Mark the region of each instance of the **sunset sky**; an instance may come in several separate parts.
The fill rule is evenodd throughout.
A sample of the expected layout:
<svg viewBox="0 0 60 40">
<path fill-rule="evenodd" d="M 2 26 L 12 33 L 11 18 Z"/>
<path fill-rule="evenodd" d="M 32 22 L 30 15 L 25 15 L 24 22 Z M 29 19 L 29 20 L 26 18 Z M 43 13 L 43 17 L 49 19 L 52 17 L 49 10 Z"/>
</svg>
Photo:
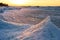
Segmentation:
<svg viewBox="0 0 60 40">
<path fill-rule="evenodd" d="M 0 0 L 0 3 L 5 3 L 11 6 L 60 6 L 60 0 Z"/>
</svg>

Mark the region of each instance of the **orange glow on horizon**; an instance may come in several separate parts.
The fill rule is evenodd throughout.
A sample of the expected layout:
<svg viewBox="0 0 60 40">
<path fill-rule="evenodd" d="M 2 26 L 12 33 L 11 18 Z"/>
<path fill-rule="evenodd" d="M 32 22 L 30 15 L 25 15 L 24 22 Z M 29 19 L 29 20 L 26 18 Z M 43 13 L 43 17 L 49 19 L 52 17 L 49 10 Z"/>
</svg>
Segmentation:
<svg viewBox="0 0 60 40">
<path fill-rule="evenodd" d="M 0 0 L 0 4 L 1 2 L 4 3 L 5 3 L 9 5 L 10 6 L 60 6 L 60 0 Z"/>
</svg>

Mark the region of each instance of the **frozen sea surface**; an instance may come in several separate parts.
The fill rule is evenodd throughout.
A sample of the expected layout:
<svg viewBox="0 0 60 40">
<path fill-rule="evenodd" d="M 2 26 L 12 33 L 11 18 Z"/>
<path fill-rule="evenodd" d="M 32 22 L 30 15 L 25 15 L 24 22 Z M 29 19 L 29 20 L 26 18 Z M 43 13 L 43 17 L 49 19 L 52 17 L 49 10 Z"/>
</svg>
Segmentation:
<svg viewBox="0 0 60 40">
<path fill-rule="evenodd" d="M 51 20 L 47 20 L 45 21 L 46 23 L 42 24 L 43 26 L 39 26 L 39 28 L 37 28 L 37 30 L 34 30 L 32 28 L 33 32 L 32 33 L 29 33 L 29 31 L 31 31 L 31 30 L 27 31 L 27 34 L 26 33 L 22 34 L 24 39 L 16 38 L 22 35 L 20 35 L 22 32 L 25 32 L 25 30 L 29 29 L 30 27 L 32 27 L 32 25 L 16 25 L 17 24 L 9 23 L 9 21 L 11 22 L 11 21 L 15 21 L 16 22 L 16 19 L 19 19 L 17 20 L 19 22 L 22 19 L 23 21 L 31 24 L 30 22 L 33 22 L 32 24 L 35 22 L 38 21 L 39 23 L 40 19 L 39 18 L 43 18 L 43 16 L 41 16 L 42 13 L 44 15 L 46 14 L 47 15 L 48 14 L 48 15 L 52 15 L 53 14 L 54 15 L 54 13 L 57 13 L 54 11 L 54 12 L 51 12 L 51 11 L 45 11 L 45 10 L 42 11 L 42 10 L 39 9 L 30 9 L 29 7 L 28 9 L 22 9 L 18 11 L 18 10 L 15 10 L 15 8 L 13 8 L 14 9 L 13 11 L 12 10 L 10 10 L 10 8 L 7 9 L 10 10 L 10 11 L 7 12 L 6 10 L 4 14 L 0 15 L 0 19 L 2 19 L 2 20 L 0 20 L 0 40 L 60 40 L 60 29 L 55 24 L 53 24 L 53 22 L 51 22 Z M 9 21 L 5 22 L 4 21 L 1 21 L 5 19 L 5 20 L 9 20 Z M 6 8 L 5 9 L 3 8 L 2 12 L 3 12 L 3 10 L 5 10 Z M 28 17 L 27 19 L 27 21 L 26 21 L 26 17 Z M 38 26 L 38 24 L 34 26 Z M 59 15 L 60 13 L 58 12 Z M 25 15 L 26 13 L 27 15 Z M 22 16 L 19 15 L 22 15 Z M 39 13 L 37 14 L 37 13 Z M 2 16 L 2 15 L 4 15 Z M 24 16 L 22 17 L 22 16 Z M 25 17 L 25 16 L 27 16 Z M 29 16 L 31 16 L 29 17 Z M 36 18 L 38 18 L 36 19 Z M 49 18 L 49 19 L 51 19 Z M 31 19 L 33 19 L 31 20 Z M 32 20 L 34 20 L 32 21 Z M 35 21 L 33 22 L 33 21 Z M 46 24 L 44 25 L 44 24 Z M 12 8 L 11 9 L 12 9 Z M 14 10 L 15 10 L 15 11 Z M 23 15 L 24 14 L 24 15 Z M 55 14 L 56 15 L 56 14 Z M 33 17 L 33 18 L 32 18 Z M 14 20 L 15 19 L 15 20 Z M 23 20 L 24 19 L 24 20 Z M 34 19 L 35 19 L 35 20 Z M 38 20 L 37 20 L 38 19 Z M 27 21 L 28 21 L 28 22 Z M 36 23 L 35 24 L 36 24 Z M 30 34 L 30 35 L 29 35 Z M 26 37 L 27 36 L 27 37 Z"/>
<path fill-rule="evenodd" d="M 40 26 L 41 27 L 40 29 L 38 28 L 38 30 L 31 34 L 31 35 L 28 35 L 28 34 L 27 35 L 29 36 L 23 39 L 22 40 L 60 40 L 60 35 L 59 35 L 60 34 L 60 30 L 50 20 L 45 21 L 46 22 L 45 25 L 43 24 L 43 26 Z M 0 21 L 0 40 L 21 40 L 20 38 L 17 38 L 21 32 L 23 32 L 31 27 L 29 25 L 22 25 L 22 26 L 13 25 L 5 22 L 6 22 Z M 38 24 L 36 26 L 37 26 Z M 26 34 L 25 34 L 26 35 Z"/>
</svg>

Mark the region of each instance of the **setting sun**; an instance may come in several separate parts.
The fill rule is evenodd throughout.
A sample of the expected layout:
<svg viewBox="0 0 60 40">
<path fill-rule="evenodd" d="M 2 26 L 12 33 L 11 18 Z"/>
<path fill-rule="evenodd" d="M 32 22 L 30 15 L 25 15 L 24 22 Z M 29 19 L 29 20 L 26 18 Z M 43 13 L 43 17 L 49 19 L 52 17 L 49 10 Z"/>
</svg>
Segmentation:
<svg viewBox="0 0 60 40">
<path fill-rule="evenodd" d="M 27 2 L 26 0 L 10 0 L 11 3 L 16 4 L 23 4 Z"/>
</svg>

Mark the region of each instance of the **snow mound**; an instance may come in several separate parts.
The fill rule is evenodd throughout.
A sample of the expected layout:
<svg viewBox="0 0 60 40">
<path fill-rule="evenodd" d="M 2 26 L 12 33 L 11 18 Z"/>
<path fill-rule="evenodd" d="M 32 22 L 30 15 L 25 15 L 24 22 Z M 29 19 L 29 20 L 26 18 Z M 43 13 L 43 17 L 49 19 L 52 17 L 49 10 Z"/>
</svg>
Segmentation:
<svg viewBox="0 0 60 40">
<path fill-rule="evenodd" d="M 41 29 L 35 32 L 34 31 L 34 35 L 33 33 L 30 37 L 28 37 L 25 39 L 23 40 L 60 40 L 60 34 L 59 36 L 60 32 L 60 29 L 59 31 L 57 27 L 56 29 L 56 27 L 52 22 L 48 22 L 48 24 L 46 25 Z"/>
<path fill-rule="evenodd" d="M 17 37 L 18 40 L 20 39 L 21 40 L 60 40 L 60 36 L 59 33 L 60 35 L 60 30 L 51 22 L 49 17 L 48 17 L 45 19 L 40 23 L 36 25 L 32 26 L 24 31 L 18 36 Z"/>
</svg>

